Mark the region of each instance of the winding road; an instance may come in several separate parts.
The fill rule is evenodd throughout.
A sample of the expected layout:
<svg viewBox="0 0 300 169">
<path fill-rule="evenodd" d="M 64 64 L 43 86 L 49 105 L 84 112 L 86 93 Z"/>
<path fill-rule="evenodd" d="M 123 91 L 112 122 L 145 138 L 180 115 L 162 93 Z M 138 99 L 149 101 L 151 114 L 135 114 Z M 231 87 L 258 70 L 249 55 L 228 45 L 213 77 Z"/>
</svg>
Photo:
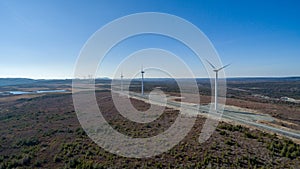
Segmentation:
<svg viewBox="0 0 300 169">
<path fill-rule="evenodd" d="M 243 111 L 240 110 L 231 106 L 225 106 L 223 113 L 221 116 L 222 119 L 224 119 L 255 127 L 264 131 L 267 131 L 291 138 L 300 140 L 300 132 L 290 129 L 286 130 L 282 128 L 277 128 L 273 126 L 266 124 L 261 123 L 258 121 L 266 121 L 271 122 L 275 120 L 276 119 L 270 116 L 271 115 L 263 114 L 259 114 L 251 112 Z M 116 91 L 113 91 L 122 95 L 126 95 L 129 97 L 144 101 L 151 104 L 160 105 L 165 105 L 168 107 L 176 109 L 180 109 L 181 105 L 184 110 L 182 113 L 189 115 L 202 115 L 206 117 L 208 117 L 207 115 L 213 115 L 209 117 L 215 116 L 216 118 L 220 117 L 220 114 L 216 114 L 212 112 L 209 112 L 210 108 L 211 105 L 200 105 L 182 102 L 182 103 L 178 102 L 168 99 L 167 103 L 163 103 L 159 101 L 155 100 L 150 100 L 147 95 L 143 96 L 137 93 L 132 92 L 128 93 Z"/>
</svg>

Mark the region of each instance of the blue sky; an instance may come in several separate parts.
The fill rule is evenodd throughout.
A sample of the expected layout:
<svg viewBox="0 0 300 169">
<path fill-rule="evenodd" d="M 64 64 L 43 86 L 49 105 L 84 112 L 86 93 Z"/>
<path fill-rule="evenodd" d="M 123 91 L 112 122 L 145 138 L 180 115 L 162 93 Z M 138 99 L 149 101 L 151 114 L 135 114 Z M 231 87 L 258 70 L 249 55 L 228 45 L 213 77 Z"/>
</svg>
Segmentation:
<svg viewBox="0 0 300 169">
<path fill-rule="evenodd" d="M 91 1 L 49 1 L 34 1 L 30 0 L 22 1 L 9 0 L 5 1 L 1 0 L 0 8 L 0 77 L 9 77 L 46 78 L 71 78 L 76 60 L 82 47 L 91 35 L 103 26 L 113 20 L 126 15 L 141 12 L 161 12 L 176 15 L 191 22 L 204 32 L 214 45 L 223 63 L 233 63 L 226 71 L 226 75 L 230 77 L 261 76 L 300 76 L 300 1 L 237 1 L 226 0 L 222 1 L 212 0 L 199 1 L 155 0 L 151 1 L 141 0 L 117 1 L 113 0 Z M 195 70 L 197 77 L 206 77 L 203 67 L 199 66 L 199 72 L 196 62 L 191 58 L 187 57 L 190 53 L 178 43 L 166 38 L 153 36 L 145 36 L 127 40 L 128 44 L 115 49 L 119 55 L 115 56 L 113 50 L 100 66 L 98 77 L 112 77 L 113 65 L 117 65 L 120 59 L 136 50 L 149 47 L 156 47 L 172 51 L 183 59 L 190 63 L 191 68 Z M 149 74 L 154 77 L 158 74 Z"/>
</svg>

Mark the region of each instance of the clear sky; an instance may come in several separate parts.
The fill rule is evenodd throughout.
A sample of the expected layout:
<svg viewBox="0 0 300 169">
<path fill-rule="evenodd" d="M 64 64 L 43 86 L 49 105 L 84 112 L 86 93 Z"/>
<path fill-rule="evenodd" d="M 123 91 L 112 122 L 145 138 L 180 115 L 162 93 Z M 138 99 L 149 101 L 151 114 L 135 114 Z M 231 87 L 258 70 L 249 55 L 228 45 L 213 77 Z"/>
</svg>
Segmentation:
<svg viewBox="0 0 300 169">
<path fill-rule="evenodd" d="M 114 0 L 82 1 L 70 0 L 62 1 L 54 0 L 42 1 L 0 0 L 0 77 L 20 77 L 45 79 L 54 78 L 72 78 L 74 65 L 82 47 L 91 35 L 101 27 L 113 20 L 126 15 L 141 12 L 161 12 L 176 15 L 191 22 L 204 32 L 214 45 L 223 63 L 233 63 L 226 71 L 226 75 L 230 77 L 261 76 L 300 76 L 300 1 L 251 0 L 247 1 L 217 0 L 190 1 L 176 0 Z M 101 72 L 96 76 L 111 77 L 114 65 L 119 61 L 119 57 L 128 55 L 136 50 L 149 47 L 170 50 L 188 62 L 192 68 L 196 70 L 198 65 L 184 55 L 186 49 L 176 42 L 166 38 L 149 35 L 127 40 L 128 44 L 116 48 L 117 52 L 112 51 L 100 66 Z M 205 77 L 204 71 L 200 70 L 195 72 L 197 77 Z M 151 65 L 144 63 L 146 67 Z M 198 69 L 204 69 L 200 65 Z"/>
</svg>

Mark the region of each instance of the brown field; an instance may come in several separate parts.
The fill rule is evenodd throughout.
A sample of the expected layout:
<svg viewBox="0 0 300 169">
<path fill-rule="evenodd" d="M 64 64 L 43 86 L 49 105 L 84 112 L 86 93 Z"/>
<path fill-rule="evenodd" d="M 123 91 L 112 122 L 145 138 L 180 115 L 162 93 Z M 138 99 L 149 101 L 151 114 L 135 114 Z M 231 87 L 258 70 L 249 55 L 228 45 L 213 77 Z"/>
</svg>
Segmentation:
<svg viewBox="0 0 300 169">
<path fill-rule="evenodd" d="M 13 101 L 0 103 L 1 108 L 0 113 L 0 168 L 118 168 L 204 168 L 209 167 L 220 168 L 297 168 L 300 164 L 300 146 L 287 139 L 283 139 L 273 135 L 256 130 L 251 130 L 241 126 L 234 126 L 223 122 L 219 124 L 218 128 L 207 142 L 200 144 L 198 138 L 201 131 L 202 125 L 205 119 L 199 117 L 189 134 L 177 145 L 169 151 L 151 158 L 139 159 L 121 157 L 107 152 L 98 146 L 90 139 L 86 135 L 82 129 L 76 117 L 73 106 L 71 94 L 51 94 L 43 96 L 27 99 L 21 99 Z M 109 92 L 97 92 L 97 98 L 100 104 L 100 108 L 108 122 L 118 131 L 133 137 L 147 137 L 155 135 L 163 131 L 170 126 L 178 114 L 176 110 L 166 109 L 164 114 L 157 120 L 149 124 L 137 124 L 123 118 L 116 110 L 112 103 Z M 236 104 L 243 107 L 252 106 L 263 109 L 266 104 L 249 103 L 233 99 L 228 99 L 228 103 Z M 138 110 L 147 110 L 150 105 L 140 101 L 132 99 L 132 102 Z M 284 106 L 282 110 L 287 109 Z"/>
</svg>

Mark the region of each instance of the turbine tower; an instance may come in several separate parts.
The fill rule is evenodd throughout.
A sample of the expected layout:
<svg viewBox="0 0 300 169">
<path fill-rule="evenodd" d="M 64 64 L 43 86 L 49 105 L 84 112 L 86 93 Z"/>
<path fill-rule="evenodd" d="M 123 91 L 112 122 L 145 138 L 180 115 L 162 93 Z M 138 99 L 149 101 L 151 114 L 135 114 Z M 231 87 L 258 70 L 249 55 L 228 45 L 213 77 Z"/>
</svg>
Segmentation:
<svg viewBox="0 0 300 169">
<path fill-rule="evenodd" d="M 120 78 L 121 76 L 121 92 L 123 92 L 123 77 L 124 77 L 122 73 L 121 72 Z"/>
<path fill-rule="evenodd" d="M 144 94 L 144 75 L 145 71 L 143 70 L 143 66 L 141 69 L 142 80 L 141 78 L 141 93 L 143 97 Z"/>
<path fill-rule="evenodd" d="M 222 67 L 217 69 L 214 65 L 207 60 L 206 60 L 213 69 L 213 70 L 215 73 L 215 101 L 214 108 L 217 112 L 218 104 L 218 72 L 223 69 L 229 66 L 231 64 L 228 64 Z"/>
</svg>

